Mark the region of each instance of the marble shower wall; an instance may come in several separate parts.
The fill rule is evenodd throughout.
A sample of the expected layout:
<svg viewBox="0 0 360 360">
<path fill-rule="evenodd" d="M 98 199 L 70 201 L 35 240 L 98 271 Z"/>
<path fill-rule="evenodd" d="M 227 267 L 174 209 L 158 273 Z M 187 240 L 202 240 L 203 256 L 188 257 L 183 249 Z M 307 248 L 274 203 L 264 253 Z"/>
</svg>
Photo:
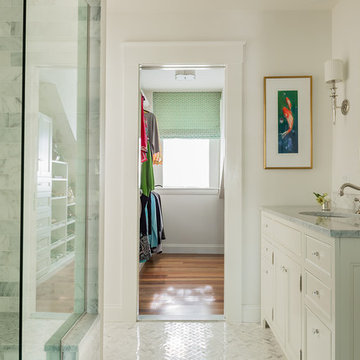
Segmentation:
<svg viewBox="0 0 360 360">
<path fill-rule="evenodd" d="M 0 314 L 8 312 L 17 314 L 19 310 L 20 246 L 21 164 L 21 138 L 22 124 L 21 120 L 22 88 L 22 31 L 23 21 L 22 17 L 23 11 L 22 0 L 1 0 L 0 5 Z"/>
<path fill-rule="evenodd" d="M 87 225 L 88 229 L 87 233 L 88 239 L 87 264 L 87 312 L 94 314 L 98 313 L 98 262 L 99 240 L 99 217 L 100 199 L 99 195 L 100 181 L 100 25 L 101 13 L 100 0 L 88 0 L 89 6 L 89 38 L 88 47 L 89 89 L 88 118 L 88 139 L 89 143 L 88 154 L 88 212 Z"/>
</svg>

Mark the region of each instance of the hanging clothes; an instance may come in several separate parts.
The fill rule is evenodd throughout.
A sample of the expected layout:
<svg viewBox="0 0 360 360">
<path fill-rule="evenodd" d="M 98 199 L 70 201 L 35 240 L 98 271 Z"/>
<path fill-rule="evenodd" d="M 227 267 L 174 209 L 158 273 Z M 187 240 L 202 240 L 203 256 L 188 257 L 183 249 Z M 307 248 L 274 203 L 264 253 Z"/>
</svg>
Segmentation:
<svg viewBox="0 0 360 360">
<path fill-rule="evenodd" d="M 161 155 L 160 137 L 159 132 L 158 125 L 156 117 L 153 113 L 146 111 L 144 111 L 144 113 L 146 121 L 146 133 L 150 144 L 150 148 L 152 152 L 153 156 L 153 163 L 154 165 L 158 165 L 162 164 Z"/>
<path fill-rule="evenodd" d="M 148 140 L 150 144 L 150 148 L 153 154 L 160 152 L 160 140 L 158 127 L 156 117 L 153 113 L 144 110 L 144 114 L 146 122 L 146 133 Z"/>
<path fill-rule="evenodd" d="M 140 262 L 144 262 L 150 259 L 152 254 L 158 254 L 162 253 L 162 242 L 165 238 L 164 227 L 161 204 L 160 195 L 152 191 L 149 196 L 141 195 L 141 206 L 140 229 Z"/>
<path fill-rule="evenodd" d="M 142 192 L 141 199 L 140 228 L 140 241 L 139 258 L 140 262 L 144 262 L 150 259 L 152 253 L 161 253 L 162 249 L 161 240 L 165 239 L 163 228 L 163 223 L 161 205 L 160 199 L 158 194 L 151 192 L 155 189 L 155 184 L 153 168 L 153 158 L 157 165 L 161 163 L 159 131 L 155 115 L 149 112 L 144 112 L 143 105 L 144 99 L 142 96 L 141 101 L 141 188 Z"/>
<path fill-rule="evenodd" d="M 140 262 L 144 262 L 150 259 L 151 255 L 151 250 L 148 235 L 148 219 L 146 211 L 149 198 L 146 196 L 142 194 L 140 198 L 141 202 L 141 206 L 140 227 L 140 239 L 139 258 Z"/>
<path fill-rule="evenodd" d="M 154 190 L 155 186 L 154 174 L 153 169 L 152 156 L 149 143 L 148 142 L 147 161 L 143 162 L 141 166 L 141 189 L 144 195 L 148 197 L 151 191 Z"/>
<path fill-rule="evenodd" d="M 151 192 L 154 197 L 157 204 L 156 207 L 157 211 L 156 214 L 157 218 L 158 234 L 159 243 L 161 243 L 161 240 L 165 240 L 166 238 L 164 228 L 163 213 L 162 211 L 161 198 L 159 194 L 155 192 Z"/>
<path fill-rule="evenodd" d="M 147 152 L 148 150 L 147 145 L 148 143 L 146 131 L 146 120 L 144 112 L 143 105 L 144 99 L 142 95 L 141 98 L 141 137 L 140 141 L 141 149 L 141 163 L 143 163 L 147 161 Z"/>
<path fill-rule="evenodd" d="M 150 196 L 150 206 L 151 218 L 150 241 L 149 239 L 151 250 L 152 248 L 152 252 L 157 252 L 156 249 L 157 249 L 159 244 L 158 233 L 157 215 L 156 212 L 157 211 L 156 206 L 156 202 L 155 197 L 153 193 L 151 193 Z"/>
</svg>

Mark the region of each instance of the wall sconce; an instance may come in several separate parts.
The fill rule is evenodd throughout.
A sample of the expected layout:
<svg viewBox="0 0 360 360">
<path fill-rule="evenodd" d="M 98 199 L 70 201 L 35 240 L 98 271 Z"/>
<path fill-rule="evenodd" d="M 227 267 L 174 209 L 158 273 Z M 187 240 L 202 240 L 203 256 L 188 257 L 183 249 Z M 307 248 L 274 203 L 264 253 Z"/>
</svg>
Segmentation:
<svg viewBox="0 0 360 360">
<path fill-rule="evenodd" d="M 330 90 L 331 92 L 330 97 L 332 100 L 333 124 L 337 123 L 336 122 L 336 109 L 340 108 L 343 115 L 347 115 L 349 111 L 350 107 L 349 100 L 345 99 L 342 103 L 341 106 L 337 106 L 337 98 L 336 89 L 337 89 L 335 84 L 344 80 L 343 65 L 342 60 L 336 59 L 332 59 L 325 62 L 325 79 L 326 83 L 330 84 Z"/>
</svg>

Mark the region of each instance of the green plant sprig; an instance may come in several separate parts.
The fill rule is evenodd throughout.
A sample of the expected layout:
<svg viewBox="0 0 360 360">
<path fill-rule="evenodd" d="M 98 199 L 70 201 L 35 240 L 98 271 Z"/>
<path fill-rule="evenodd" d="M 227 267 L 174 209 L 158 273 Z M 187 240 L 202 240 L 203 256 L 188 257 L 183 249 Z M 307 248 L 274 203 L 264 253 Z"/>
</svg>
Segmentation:
<svg viewBox="0 0 360 360">
<path fill-rule="evenodd" d="M 313 191 L 314 196 L 315 194 L 316 200 L 320 205 L 323 205 L 324 203 L 327 199 L 328 194 L 326 193 L 321 194 L 314 192 Z"/>
</svg>

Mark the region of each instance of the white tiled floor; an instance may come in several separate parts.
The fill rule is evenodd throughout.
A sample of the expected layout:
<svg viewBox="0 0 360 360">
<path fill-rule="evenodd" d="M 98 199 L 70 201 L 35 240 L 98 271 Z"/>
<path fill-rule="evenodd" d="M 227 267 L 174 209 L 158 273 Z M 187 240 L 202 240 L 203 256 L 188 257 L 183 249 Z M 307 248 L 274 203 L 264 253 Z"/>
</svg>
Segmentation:
<svg viewBox="0 0 360 360">
<path fill-rule="evenodd" d="M 256 324 L 231 324 L 223 322 L 207 322 L 139 322 L 135 324 L 121 323 L 106 323 L 104 331 L 104 360 L 231 360 L 259 360 L 286 359 L 269 329 L 264 329 Z"/>
</svg>

